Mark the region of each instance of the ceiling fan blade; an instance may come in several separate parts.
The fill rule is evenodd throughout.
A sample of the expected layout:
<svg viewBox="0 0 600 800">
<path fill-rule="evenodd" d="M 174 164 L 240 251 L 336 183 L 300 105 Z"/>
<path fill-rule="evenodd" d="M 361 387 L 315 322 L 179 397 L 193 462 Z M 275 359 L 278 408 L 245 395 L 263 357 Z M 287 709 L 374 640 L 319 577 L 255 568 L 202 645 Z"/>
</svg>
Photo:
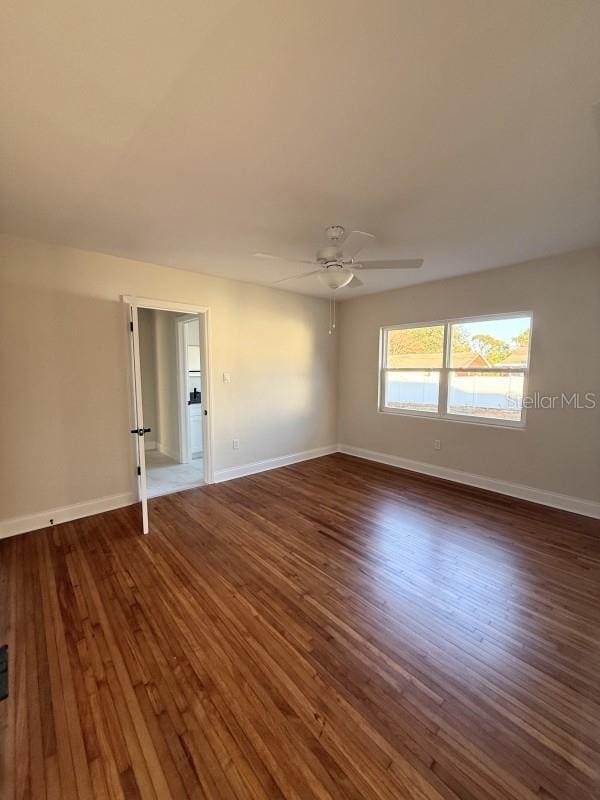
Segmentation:
<svg viewBox="0 0 600 800">
<path fill-rule="evenodd" d="M 285 277 L 276 281 L 274 281 L 272 285 L 278 284 L 289 280 L 301 278 L 310 276 L 318 273 L 322 271 L 321 269 L 313 270 L 313 271 L 301 273 Z M 311 261 L 307 263 L 312 263 Z"/>
<path fill-rule="evenodd" d="M 419 268 L 424 264 L 423 259 L 400 259 L 398 260 L 364 261 L 360 264 L 353 264 L 353 267 L 366 270 L 375 269 L 415 269 Z"/>
<path fill-rule="evenodd" d="M 297 263 L 314 265 L 316 262 L 313 260 L 298 259 L 290 258 L 259 252 L 252 254 L 257 258 L 265 260 L 272 260 L 281 261 L 289 263 Z"/>
<path fill-rule="evenodd" d="M 358 277 L 354 276 L 346 288 L 358 288 L 362 286 L 364 286 L 364 284 Z"/>
<path fill-rule="evenodd" d="M 345 258 L 352 258 L 370 242 L 375 239 L 375 235 L 362 231 L 351 231 L 341 243 L 341 245 Z"/>
</svg>

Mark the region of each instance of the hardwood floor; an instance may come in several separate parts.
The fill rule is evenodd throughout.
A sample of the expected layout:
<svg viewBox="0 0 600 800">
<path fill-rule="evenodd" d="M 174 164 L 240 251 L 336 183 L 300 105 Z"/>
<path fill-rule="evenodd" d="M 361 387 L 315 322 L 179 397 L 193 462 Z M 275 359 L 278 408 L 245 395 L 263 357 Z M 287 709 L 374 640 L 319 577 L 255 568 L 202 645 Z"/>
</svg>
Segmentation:
<svg viewBox="0 0 600 800">
<path fill-rule="evenodd" d="M 25 798 L 315 798 L 586 800 L 600 795 L 600 523 L 340 455 L 336 455 L 151 501 L 151 535 L 141 537 L 135 506 L 0 542 L 0 636 L 10 647 L 10 696 L 0 704 L 1 798 Z"/>
</svg>

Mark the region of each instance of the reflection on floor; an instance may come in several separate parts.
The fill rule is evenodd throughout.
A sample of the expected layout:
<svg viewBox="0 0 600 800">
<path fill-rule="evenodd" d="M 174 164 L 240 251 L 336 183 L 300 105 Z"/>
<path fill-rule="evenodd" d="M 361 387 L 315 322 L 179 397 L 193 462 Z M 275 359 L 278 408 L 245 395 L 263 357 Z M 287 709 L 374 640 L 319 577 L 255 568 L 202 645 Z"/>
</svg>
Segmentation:
<svg viewBox="0 0 600 800">
<path fill-rule="evenodd" d="M 156 450 L 146 451 L 147 489 L 149 498 L 172 493 L 197 486 L 203 484 L 203 458 L 194 458 L 190 463 L 182 464 Z"/>
</svg>

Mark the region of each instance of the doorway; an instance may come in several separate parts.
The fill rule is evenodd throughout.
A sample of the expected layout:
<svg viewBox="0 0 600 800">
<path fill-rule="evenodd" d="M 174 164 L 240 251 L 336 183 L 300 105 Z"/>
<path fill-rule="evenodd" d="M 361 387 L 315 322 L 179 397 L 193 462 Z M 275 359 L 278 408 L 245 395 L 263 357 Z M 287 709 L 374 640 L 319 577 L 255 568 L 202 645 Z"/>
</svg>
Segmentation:
<svg viewBox="0 0 600 800">
<path fill-rule="evenodd" d="M 147 500 L 212 483 L 211 434 L 209 412 L 210 398 L 208 325 L 208 309 L 196 309 L 180 304 L 130 298 L 123 298 L 129 302 L 133 385 L 133 400 L 135 448 L 144 533 L 149 531 Z"/>
<path fill-rule="evenodd" d="M 202 436 L 202 377 L 200 345 L 200 321 L 198 315 L 181 315 L 176 312 L 139 307 L 138 314 L 141 379 L 144 426 L 152 429 L 144 437 L 148 497 L 152 498 L 199 486 L 204 484 Z"/>
</svg>

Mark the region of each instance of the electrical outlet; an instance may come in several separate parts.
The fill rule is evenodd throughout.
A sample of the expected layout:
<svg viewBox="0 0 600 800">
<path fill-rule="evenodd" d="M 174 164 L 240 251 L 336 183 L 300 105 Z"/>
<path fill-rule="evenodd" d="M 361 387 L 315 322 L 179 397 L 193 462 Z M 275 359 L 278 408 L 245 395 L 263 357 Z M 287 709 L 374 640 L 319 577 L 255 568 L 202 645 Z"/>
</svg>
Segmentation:
<svg viewBox="0 0 600 800">
<path fill-rule="evenodd" d="M 435 439 L 434 442 L 434 449 L 437 450 L 441 450 L 441 440 L 437 439 Z"/>
<path fill-rule="evenodd" d="M 240 445 L 240 441 L 238 438 L 234 438 L 232 443 L 234 451 L 235 450 L 239 450 Z"/>
</svg>

